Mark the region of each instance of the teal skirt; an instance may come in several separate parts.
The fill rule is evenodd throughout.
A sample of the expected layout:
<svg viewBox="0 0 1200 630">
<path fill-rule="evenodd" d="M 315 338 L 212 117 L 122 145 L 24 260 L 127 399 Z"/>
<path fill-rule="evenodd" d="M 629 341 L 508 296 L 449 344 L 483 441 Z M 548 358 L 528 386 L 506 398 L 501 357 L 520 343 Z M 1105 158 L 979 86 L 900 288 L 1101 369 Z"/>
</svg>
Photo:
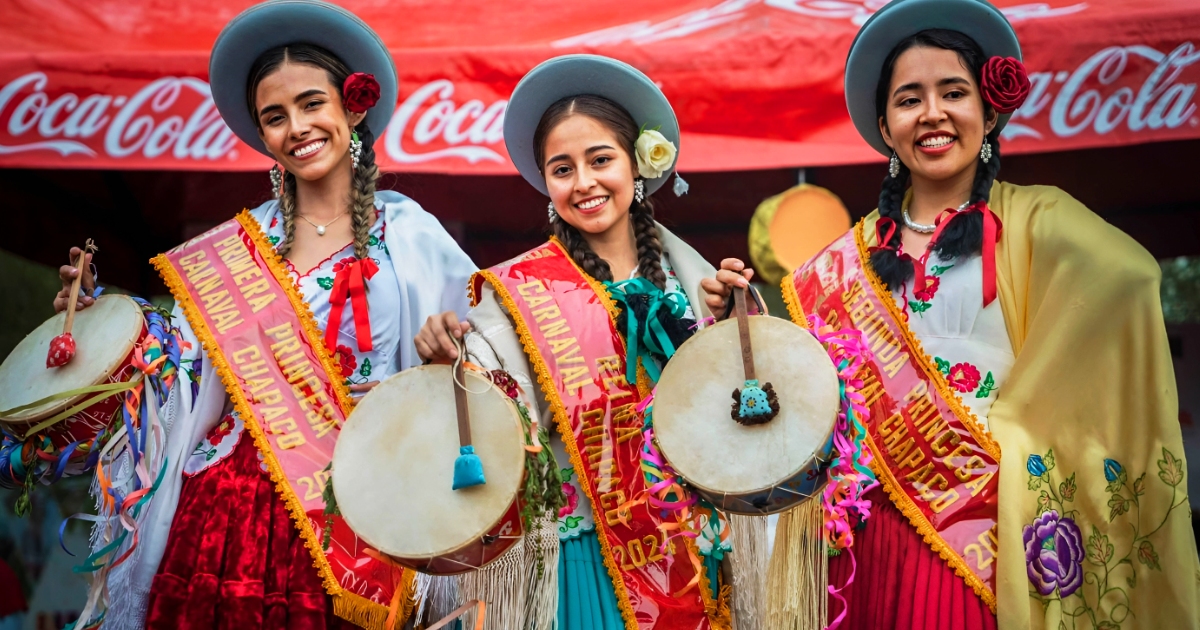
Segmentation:
<svg viewBox="0 0 1200 630">
<path fill-rule="evenodd" d="M 558 624 L 560 628 L 571 630 L 624 630 L 624 623 L 619 612 L 614 587 L 602 558 L 600 545 L 596 532 L 592 531 L 561 542 L 558 579 L 559 595 Z M 705 557 L 705 566 L 715 598 L 718 586 L 719 562 L 710 557 Z"/>
</svg>

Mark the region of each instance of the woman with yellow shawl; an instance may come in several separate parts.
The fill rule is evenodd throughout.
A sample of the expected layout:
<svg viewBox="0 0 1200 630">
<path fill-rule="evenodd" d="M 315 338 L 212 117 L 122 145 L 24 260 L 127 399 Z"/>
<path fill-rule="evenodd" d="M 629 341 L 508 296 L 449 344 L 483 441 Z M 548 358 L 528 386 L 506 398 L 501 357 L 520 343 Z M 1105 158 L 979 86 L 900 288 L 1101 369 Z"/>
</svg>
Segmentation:
<svg viewBox="0 0 1200 630">
<path fill-rule="evenodd" d="M 1057 187 L 1012 185 L 995 180 L 1000 164 L 999 131 L 1030 90 L 1014 31 L 999 10 L 982 0 L 894 0 L 865 23 L 851 48 L 846 67 L 847 107 L 860 134 L 891 161 L 877 210 L 782 282 L 791 317 L 802 325 L 844 329 L 874 356 L 857 374 L 864 408 L 864 456 L 880 482 L 842 514 L 855 528 L 825 528 L 830 549 L 828 617 L 852 628 L 1190 628 L 1198 626 L 1198 561 L 1191 526 L 1175 385 L 1159 300 L 1159 267 L 1143 248 Z M 750 275 L 741 261 L 729 259 L 706 285 L 709 309 L 719 313 L 731 285 L 744 284 Z M 797 627 L 787 610 L 773 612 L 773 627 Z"/>
</svg>

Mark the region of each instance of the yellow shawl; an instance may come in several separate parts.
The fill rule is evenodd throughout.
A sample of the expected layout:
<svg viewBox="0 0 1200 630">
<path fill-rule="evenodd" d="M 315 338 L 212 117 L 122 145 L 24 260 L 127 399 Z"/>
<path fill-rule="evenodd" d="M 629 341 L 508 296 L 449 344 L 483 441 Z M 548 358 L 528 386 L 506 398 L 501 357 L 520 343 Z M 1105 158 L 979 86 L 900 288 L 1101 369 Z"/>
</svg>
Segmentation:
<svg viewBox="0 0 1200 630">
<path fill-rule="evenodd" d="M 1098 628 L 1192 628 L 1200 625 L 1200 564 L 1191 526 L 1176 387 L 1161 310 L 1159 265 L 1140 245 L 1058 188 L 994 183 L 989 204 L 1004 224 L 996 256 L 999 298 L 1016 361 L 988 416 L 990 431 L 1002 448 L 999 515 L 998 624 L 1002 630 Z M 866 218 L 865 235 L 873 245 L 877 211 Z M 1068 569 L 1060 580 L 1052 569 L 1055 561 Z"/>
</svg>

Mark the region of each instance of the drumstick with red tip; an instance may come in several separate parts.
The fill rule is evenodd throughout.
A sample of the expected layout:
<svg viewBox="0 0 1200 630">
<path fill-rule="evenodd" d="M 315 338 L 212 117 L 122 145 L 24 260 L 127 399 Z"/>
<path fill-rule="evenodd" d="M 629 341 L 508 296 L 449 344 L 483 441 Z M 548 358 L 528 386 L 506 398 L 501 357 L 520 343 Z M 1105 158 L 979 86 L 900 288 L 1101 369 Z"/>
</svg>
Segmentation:
<svg viewBox="0 0 1200 630">
<path fill-rule="evenodd" d="M 88 253 L 97 250 L 92 239 L 87 239 L 85 246 L 81 250 L 75 266 L 79 271 L 72 284 L 69 299 L 63 333 L 52 339 L 49 345 L 46 368 L 55 368 L 64 366 L 71 361 L 76 352 L 76 344 L 71 333 L 82 281 L 85 271 L 84 264 Z"/>
</svg>

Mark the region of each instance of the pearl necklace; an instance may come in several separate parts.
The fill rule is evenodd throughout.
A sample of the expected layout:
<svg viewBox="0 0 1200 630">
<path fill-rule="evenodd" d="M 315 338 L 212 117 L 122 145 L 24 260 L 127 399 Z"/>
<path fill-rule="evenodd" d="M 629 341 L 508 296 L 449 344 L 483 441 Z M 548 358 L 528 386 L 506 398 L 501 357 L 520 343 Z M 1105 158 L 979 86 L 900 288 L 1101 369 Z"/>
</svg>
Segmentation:
<svg viewBox="0 0 1200 630">
<path fill-rule="evenodd" d="M 334 219 L 323 225 L 319 225 L 310 220 L 309 218 L 303 215 L 300 215 L 303 219 L 311 224 L 316 230 L 317 236 L 324 236 L 327 227 L 341 218 L 346 212 L 344 209 L 342 212 L 337 215 Z"/>
<path fill-rule="evenodd" d="M 937 224 L 920 224 L 912 220 L 908 212 L 908 206 L 902 207 L 902 218 L 906 227 L 921 234 L 930 234 L 936 231 Z M 969 200 L 959 206 L 956 210 L 961 211 L 971 204 Z"/>
</svg>

